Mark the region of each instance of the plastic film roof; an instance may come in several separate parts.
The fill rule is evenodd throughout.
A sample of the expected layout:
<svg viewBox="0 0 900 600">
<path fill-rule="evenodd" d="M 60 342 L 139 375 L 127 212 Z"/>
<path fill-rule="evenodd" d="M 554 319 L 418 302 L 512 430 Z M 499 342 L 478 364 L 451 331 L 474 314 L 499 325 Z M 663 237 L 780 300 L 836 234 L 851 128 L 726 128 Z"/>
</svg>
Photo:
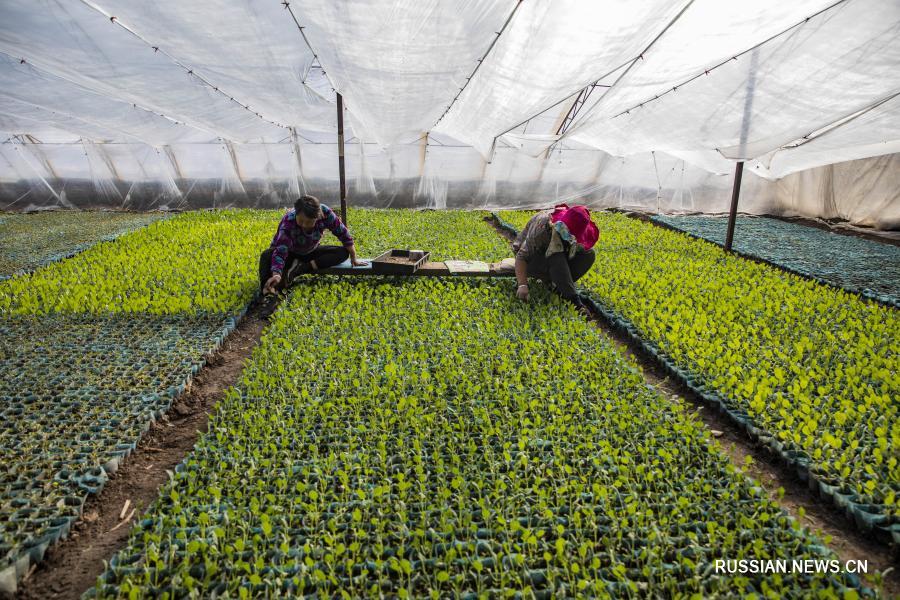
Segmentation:
<svg viewBox="0 0 900 600">
<path fill-rule="evenodd" d="M 571 137 L 620 155 L 650 149 L 666 151 L 716 150 L 727 159 L 752 159 L 798 141 L 899 94 L 900 80 L 896 74 L 900 56 L 900 2 L 848 1 L 822 9 L 820 2 L 753 2 L 749 8 L 741 4 L 697 0 L 620 82 L 601 97 L 568 132 Z M 856 130 L 859 141 L 883 141 L 883 129 Z M 710 19 L 722 26 L 721 32 L 695 37 Z M 779 29 L 797 23 L 803 23 L 775 36 Z M 822 10 L 806 22 L 804 15 Z"/>
<path fill-rule="evenodd" d="M 246 188 L 250 179 L 267 179 L 273 199 L 282 181 L 285 190 L 301 190 L 314 178 L 331 181 L 335 174 L 335 91 L 344 96 L 348 140 L 359 145 L 347 149 L 350 182 L 360 193 L 394 198 L 406 193 L 401 180 L 416 178 L 412 193 L 422 203 L 439 206 L 465 180 L 472 198 L 490 198 L 508 182 L 571 188 L 642 187 L 649 178 L 663 187 L 658 165 L 675 161 L 674 171 L 728 174 L 737 160 L 749 161 L 748 172 L 772 179 L 824 165 L 898 152 L 900 143 L 900 2 L 893 0 L 759 0 L 750 4 L 707 0 L 359 0 L 206 0 L 202 3 L 171 0 L 4 0 L 0 5 L 0 131 L 6 146 L 40 144 L 40 150 L 0 149 L 0 179 L 43 178 L 44 189 L 60 174 L 80 173 L 106 192 L 101 179 L 129 177 L 151 180 L 166 172 L 163 188 L 185 192 L 178 179 L 221 178 L 220 193 Z"/>
</svg>

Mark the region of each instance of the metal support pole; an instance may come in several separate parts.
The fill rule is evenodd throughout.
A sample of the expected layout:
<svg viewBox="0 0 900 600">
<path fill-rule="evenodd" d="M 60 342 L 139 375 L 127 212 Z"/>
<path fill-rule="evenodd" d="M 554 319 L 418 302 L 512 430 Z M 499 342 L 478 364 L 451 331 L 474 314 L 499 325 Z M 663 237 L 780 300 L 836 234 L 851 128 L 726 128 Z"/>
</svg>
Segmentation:
<svg viewBox="0 0 900 600">
<path fill-rule="evenodd" d="M 736 162 L 731 204 L 729 214 L 729 218 L 727 227 L 726 238 L 724 247 L 725 251 L 731 251 L 735 226 L 740 190 L 744 161 Z"/>
<path fill-rule="evenodd" d="M 343 101 L 341 93 L 336 93 L 337 103 L 338 148 L 339 158 L 339 175 L 340 189 L 341 217 L 344 223 L 347 224 L 346 180 L 345 171 L 344 142 L 343 111 Z"/>
</svg>

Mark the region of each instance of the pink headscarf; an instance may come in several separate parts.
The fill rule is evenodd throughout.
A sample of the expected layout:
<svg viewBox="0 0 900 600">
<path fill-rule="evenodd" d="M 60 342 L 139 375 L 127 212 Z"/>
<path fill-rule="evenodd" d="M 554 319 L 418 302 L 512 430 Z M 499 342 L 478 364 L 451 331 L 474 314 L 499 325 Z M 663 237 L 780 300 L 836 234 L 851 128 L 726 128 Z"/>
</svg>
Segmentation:
<svg viewBox="0 0 900 600">
<path fill-rule="evenodd" d="M 590 250 L 595 244 L 599 237 L 599 231 L 597 227 L 591 220 L 589 211 L 585 206 L 577 205 L 571 208 L 565 204 L 561 204 L 555 206 L 550 218 L 551 223 L 563 222 L 566 226 L 568 230 L 579 244 L 587 250 Z"/>
</svg>

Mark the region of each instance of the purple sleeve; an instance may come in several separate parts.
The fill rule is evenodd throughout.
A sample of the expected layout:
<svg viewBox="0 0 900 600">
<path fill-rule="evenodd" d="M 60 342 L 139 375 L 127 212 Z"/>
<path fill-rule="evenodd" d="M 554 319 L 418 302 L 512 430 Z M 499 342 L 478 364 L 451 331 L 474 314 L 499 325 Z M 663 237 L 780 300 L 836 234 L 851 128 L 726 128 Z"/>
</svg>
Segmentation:
<svg viewBox="0 0 900 600">
<path fill-rule="evenodd" d="M 327 207 L 323 207 L 324 223 L 327 228 L 342 242 L 343 246 L 348 248 L 354 245 L 354 240 L 348 229 L 334 211 Z"/>
<path fill-rule="evenodd" d="M 271 246 L 274 250 L 271 256 L 271 270 L 272 274 L 282 274 L 288 253 L 293 243 L 288 231 L 290 227 L 290 214 L 284 216 L 280 223 L 276 234 L 272 241 Z"/>
</svg>

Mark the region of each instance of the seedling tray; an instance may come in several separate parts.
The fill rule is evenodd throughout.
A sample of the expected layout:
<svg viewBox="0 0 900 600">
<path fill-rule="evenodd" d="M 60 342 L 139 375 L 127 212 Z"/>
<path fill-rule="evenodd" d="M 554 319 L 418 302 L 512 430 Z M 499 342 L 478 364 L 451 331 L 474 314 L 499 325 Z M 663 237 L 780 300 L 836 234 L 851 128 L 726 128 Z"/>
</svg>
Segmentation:
<svg viewBox="0 0 900 600">
<path fill-rule="evenodd" d="M 583 288 L 578 288 L 586 305 L 613 328 L 623 333 L 651 359 L 662 367 L 672 379 L 678 381 L 711 406 L 715 407 L 745 432 L 750 439 L 765 445 L 780 456 L 787 466 L 796 470 L 799 479 L 807 483 L 810 490 L 824 499 L 828 499 L 849 518 L 855 522 L 859 530 L 866 534 L 873 534 L 882 541 L 895 544 L 900 543 L 900 525 L 884 506 L 861 501 L 850 485 L 821 476 L 812 469 L 810 456 L 801 450 L 790 448 L 764 429 L 734 400 L 722 395 L 717 389 L 704 382 L 700 375 L 682 367 L 656 343 L 645 336 L 633 322 L 606 304 L 596 295 Z M 496 213 L 491 213 L 503 228 L 515 229 L 511 224 L 507 223 Z"/>
<path fill-rule="evenodd" d="M 373 272 L 381 274 L 400 275 L 409 275 L 415 273 L 421 265 L 427 261 L 431 252 L 423 252 L 422 256 L 415 260 L 411 259 L 411 250 L 392 249 L 376 257 L 372 262 L 372 268 Z"/>
</svg>

